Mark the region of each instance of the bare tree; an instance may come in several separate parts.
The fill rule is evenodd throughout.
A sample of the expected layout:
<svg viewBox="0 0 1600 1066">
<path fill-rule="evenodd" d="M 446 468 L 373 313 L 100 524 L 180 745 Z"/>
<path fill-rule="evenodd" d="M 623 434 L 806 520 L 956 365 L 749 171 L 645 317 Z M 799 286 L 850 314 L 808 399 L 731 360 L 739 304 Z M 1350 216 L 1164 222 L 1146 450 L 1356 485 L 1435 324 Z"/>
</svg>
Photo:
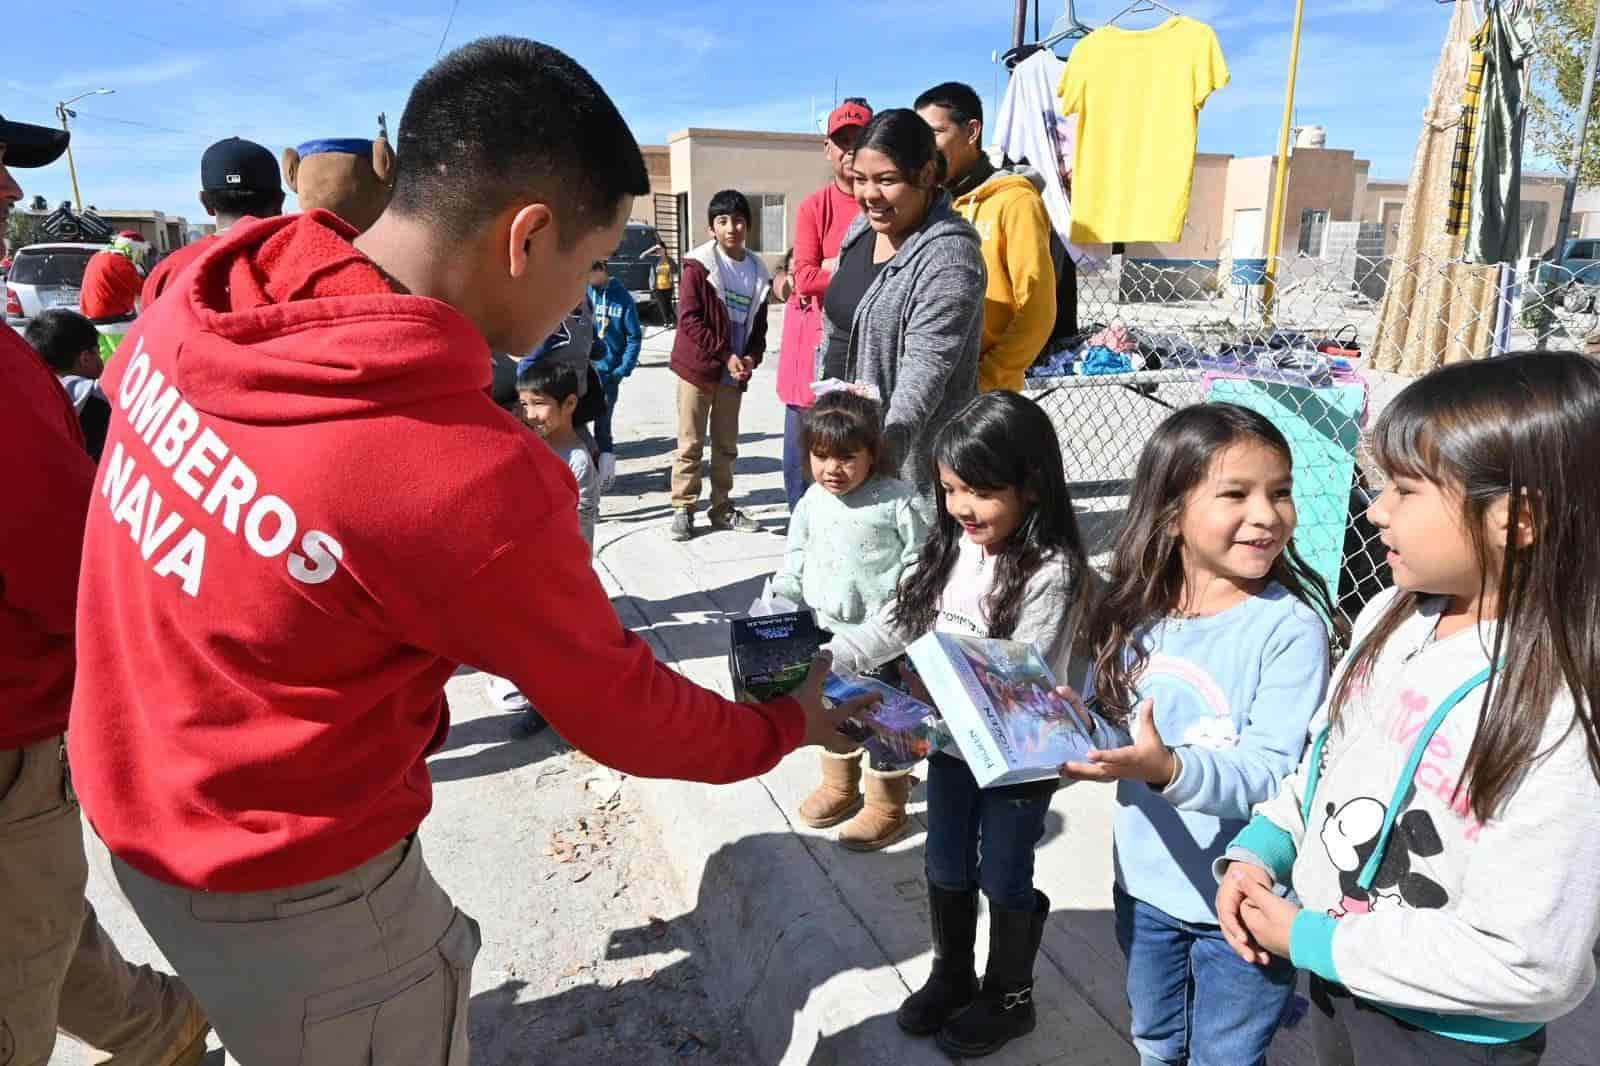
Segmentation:
<svg viewBox="0 0 1600 1066">
<path fill-rule="evenodd" d="M 1593 77 L 1594 72 L 1585 70 L 1596 11 L 1596 0 L 1548 0 L 1536 9 L 1536 55 L 1532 64 L 1533 85 L 1529 103 L 1528 134 L 1530 147 L 1539 155 L 1554 161 L 1564 171 L 1570 168 L 1574 155 L 1580 106 L 1586 77 Z M 1600 96 L 1593 102 L 1586 144 L 1581 153 L 1580 185 L 1600 186 Z"/>
</svg>

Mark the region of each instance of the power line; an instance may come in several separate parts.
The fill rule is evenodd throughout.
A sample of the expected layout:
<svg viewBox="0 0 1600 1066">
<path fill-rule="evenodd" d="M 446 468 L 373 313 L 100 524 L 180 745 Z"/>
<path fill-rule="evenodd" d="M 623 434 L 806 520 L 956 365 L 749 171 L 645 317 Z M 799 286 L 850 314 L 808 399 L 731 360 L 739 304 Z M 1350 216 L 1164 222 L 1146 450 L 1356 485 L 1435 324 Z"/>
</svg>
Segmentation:
<svg viewBox="0 0 1600 1066">
<path fill-rule="evenodd" d="M 80 121 L 86 119 L 148 129 L 159 132 L 202 137 L 197 131 L 170 127 L 134 120 L 126 119 L 85 110 L 81 104 L 73 109 L 73 117 Z M 6 89 L 35 99 L 54 107 L 56 103 L 47 97 L 27 89 L 12 81 L 7 81 L 5 85 Z"/>
<path fill-rule="evenodd" d="M 205 136 L 193 130 L 175 128 L 134 120 L 126 119 L 84 111 L 79 108 L 76 117 L 80 119 L 90 119 L 153 130 L 154 131 L 199 137 Z"/>
<path fill-rule="evenodd" d="M 382 17 L 383 16 L 368 12 L 363 12 L 362 17 L 385 24 L 399 30 L 427 39 L 432 39 L 430 32 Z"/>
<path fill-rule="evenodd" d="M 210 6 L 187 0 L 177 0 L 181 5 L 201 12 L 211 19 L 222 22 L 243 32 L 248 33 L 270 44 L 286 44 L 284 40 L 257 27 L 246 25 L 235 20 L 221 18 L 212 13 Z M 342 62 L 348 61 L 349 56 L 302 41 L 295 41 L 294 47 L 323 55 Z"/>
<path fill-rule="evenodd" d="M 452 4 L 446 25 L 440 39 L 434 58 L 437 59 L 441 53 L 450 30 L 459 4 L 459 0 L 452 0 Z"/>
<path fill-rule="evenodd" d="M 304 70 L 293 70 L 279 77 L 252 80 L 247 84 L 229 86 L 228 93 L 252 96 L 258 99 L 281 107 L 285 103 L 281 98 L 261 91 L 291 83 L 303 85 L 306 75 Z M 155 36 L 141 31 L 121 28 L 119 32 L 182 52 L 192 48 L 192 44 Z M 320 50 L 345 64 L 390 60 L 397 56 L 415 54 L 387 51 L 371 57 L 359 57 Z M 87 17 L 93 17 L 89 12 L 71 3 L 62 3 L 63 7 L 76 10 Z"/>
</svg>

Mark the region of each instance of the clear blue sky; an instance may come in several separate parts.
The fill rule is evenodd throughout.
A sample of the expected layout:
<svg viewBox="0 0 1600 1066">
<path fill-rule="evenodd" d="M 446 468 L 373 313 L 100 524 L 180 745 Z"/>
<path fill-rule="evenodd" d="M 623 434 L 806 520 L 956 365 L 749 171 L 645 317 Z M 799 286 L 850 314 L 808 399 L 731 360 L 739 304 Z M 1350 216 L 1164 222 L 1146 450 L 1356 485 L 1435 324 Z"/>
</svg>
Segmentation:
<svg viewBox="0 0 1600 1066">
<path fill-rule="evenodd" d="M 131 5 L 124 0 L 44 0 L 7 19 L 6 64 L 0 71 L 0 112 L 13 119 L 53 122 L 53 102 L 104 85 L 117 93 L 80 100 L 73 144 L 85 201 L 106 208 L 155 208 L 202 220 L 196 197 L 199 155 L 212 140 L 239 134 L 274 150 L 317 137 L 372 136 L 379 110 L 396 130 L 410 85 L 434 58 L 452 0 L 250 0 L 169 0 Z M 445 47 L 497 32 L 550 41 L 583 62 L 611 93 L 642 143 L 663 143 L 670 132 L 689 126 L 805 130 L 813 99 L 821 109 L 838 93 L 866 96 L 875 107 L 908 105 L 920 90 L 949 77 L 972 83 L 993 113 L 1005 74 L 989 55 L 1010 43 L 1010 0 L 819 0 L 753 4 L 673 0 L 659 5 L 547 0 L 525 3 L 460 0 Z M 1352 148 L 1373 162 L 1373 176 L 1405 178 L 1451 8 L 1423 0 L 1309 0 L 1297 119 L 1328 127 L 1330 147 Z M 1281 114 L 1292 0 L 1193 0 L 1173 6 L 1216 27 L 1234 79 L 1203 111 L 1201 149 L 1252 156 L 1274 151 Z M 27 194 L 43 193 L 53 205 L 71 194 L 64 161 L 42 171 L 20 172 Z M 1079 17 L 1095 25 L 1124 8 L 1126 0 L 1080 0 Z M 1043 0 L 1045 26 L 1062 10 L 1061 0 Z M 1141 14 L 1123 24 L 1153 25 L 1159 18 Z"/>
</svg>

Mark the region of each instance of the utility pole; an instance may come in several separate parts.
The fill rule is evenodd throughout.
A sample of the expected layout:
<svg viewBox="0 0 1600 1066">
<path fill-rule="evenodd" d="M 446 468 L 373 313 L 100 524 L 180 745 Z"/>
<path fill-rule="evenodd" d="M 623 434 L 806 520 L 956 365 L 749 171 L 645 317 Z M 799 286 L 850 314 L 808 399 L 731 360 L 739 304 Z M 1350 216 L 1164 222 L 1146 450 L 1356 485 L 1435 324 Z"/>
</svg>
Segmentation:
<svg viewBox="0 0 1600 1066">
<path fill-rule="evenodd" d="M 68 133 L 69 137 L 66 151 L 74 197 L 75 206 L 78 213 L 82 214 L 82 202 L 71 147 L 68 120 L 69 114 L 75 116 L 75 112 L 70 111 L 63 102 L 58 102 L 56 110 L 64 132 Z"/>
<path fill-rule="evenodd" d="M 1555 254 L 1561 256 L 1568 236 L 1585 151 L 1596 76 L 1596 69 L 1600 62 L 1600 6 L 1597 6 L 1584 80 L 1584 86 L 1579 111 L 1577 140 L 1574 148 L 1556 231 Z"/>
<path fill-rule="evenodd" d="M 74 197 L 75 209 L 81 216 L 83 209 L 72 151 L 68 121 L 69 117 L 76 117 L 76 113 L 67 106 L 87 96 L 113 94 L 114 90 L 105 87 L 82 93 L 65 101 L 58 102 L 56 110 L 64 132 L 69 134 L 66 151 Z"/>
<path fill-rule="evenodd" d="M 1291 128 L 1293 123 L 1300 42 L 1304 11 L 1304 0 L 1297 0 L 1292 35 L 1285 104 L 1276 165 L 1276 187 L 1273 202 L 1262 299 L 1264 322 L 1269 325 L 1273 322 L 1278 264 L 1286 209 L 1285 199 L 1290 158 L 1289 153 Z"/>
</svg>

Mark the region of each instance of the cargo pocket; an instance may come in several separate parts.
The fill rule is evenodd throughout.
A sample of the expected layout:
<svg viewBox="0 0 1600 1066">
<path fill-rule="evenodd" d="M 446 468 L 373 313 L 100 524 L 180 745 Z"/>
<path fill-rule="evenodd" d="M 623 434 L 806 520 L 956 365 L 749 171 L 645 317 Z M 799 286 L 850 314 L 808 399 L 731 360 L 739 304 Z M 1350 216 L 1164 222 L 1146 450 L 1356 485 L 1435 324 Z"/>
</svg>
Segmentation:
<svg viewBox="0 0 1600 1066">
<path fill-rule="evenodd" d="M 307 1002 L 301 1066 L 411 1066 L 468 1066 L 468 1008 L 471 966 L 481 942 L 476 923 L 459 909 L 436 948 L 409 963 L 369 981 L 311 997 Z"/>
</svg>

